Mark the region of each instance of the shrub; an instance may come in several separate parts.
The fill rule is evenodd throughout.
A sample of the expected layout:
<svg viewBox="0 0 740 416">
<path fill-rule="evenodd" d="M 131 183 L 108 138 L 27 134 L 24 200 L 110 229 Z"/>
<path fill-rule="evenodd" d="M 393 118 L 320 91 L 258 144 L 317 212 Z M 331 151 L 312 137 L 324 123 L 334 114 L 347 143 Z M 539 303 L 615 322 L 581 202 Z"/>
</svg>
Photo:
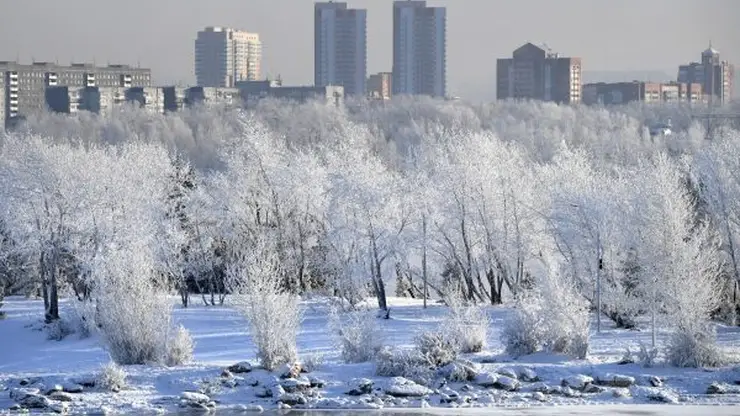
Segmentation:
<svg viewBox="0 0 740 416">
<path fill-rule="evenodd" d="M 70 302 L 71 306 L 70 310 L 71 320 L 76 328 L 75 330 L 79 335 L 80 338 L 87 338 L 98 331 L 96 316 L 96 303 L 88 301 L 76 301 L 74 300 Z"/>
<path fill-rule="evenodd" d="M 167 366 L 177 366 L 185 364 L 191 361 L 193 357 L 194 344 L 189 332 L 181 324 L 178 328 L 174 330 L 171 337 L 168 342 L 166 352 L 166 359 L 165 361 Z"/>
<path fill-rule="evenodd" d="M 486 311 L 485 307 L 478 305 L 473 305 L 465 303 L 461 296 L 455 292 L 445 299 L 449 309 L 448 315 L 442 324 L 447 333 L 448 339 L 453 340 L 459 353 L 475 353 L 480 352 L 485 348 L 487 341 L 488 329 L 490 325 L 490 320 Z"/>
<path fill-rule="evenodd" d="M 420 384 L 428 386 L 431 385 L 435 375 L 435 369 L 429 363 L 426 358 L 417 350 L 396 349 L 388 347 L 384 347 L 378 353 L 375 358 L 375 375 L 383 377 L 403 377 Z"/>
<path fill-rule="evenodd" d="M 518 357 L 534 353 L 542 349 L 546 338 L 546 324 L 543 319 L 545 315 L 543 312 L 541 303 L 537 297 L 525 296 L 517 300 L 517 306 L 510 316 L 504 322 L 504 327 L 502 331 L 502 341 L 505 346 L 506 353 L 514 357 Z"/>
<path fill-rule="evenodd" d="M 230 267 L 228 272 L 235 283 L 238 294 L 233 297 L 234 304 L 245 316 L 249 322 L 252 338 L 257 348 L 257 357 L 264 368 L 272 370 L 283 364 L 294 364 L 297 360 L 297 347 L 296 340 L 302 318 L 302 314 L 298 297 L 283 290 L 280 286 L 278 280 L 281 275 L 278 260 L 275 255 L 263 252 L 263 256 L 253 256 L 244 259 L 238 265 Z"/>
<path fill-rule="evenodd" d="M 540 280 L 540 285 L 529 293 L 520 297 L 517 302 L 517 307 L 513 314 L 506 321 L 502 337 L 508 353 L 515 357 L 540 351 L 564 354 L 574 358 L 583 359 L 587 356 L 589 341 L 589 323 L 588 306 L 561 274 L 555 274 Z"/>
<path fill-rule="evenodd" d="M 667 346 L 666 357 L 668 362 L 672 365 L 678 367 L 717 367 L 723 365 L 725 361 L 725 357 L 716 344 L 716 335 L 712 327 L 707 326 L 694 329 L 679 329 L 671 335 Z"/>
<path fill-rule="evenodd" d="M 415 342 L 417 350 L 425 359 L 430 366 L 439 367 L 449 364 L 457 358 L 458 344 L 448 335 L 441 331 L 423 332 L 415 338 Z"/>
<path fill-rule="evenodd" d="M 151 270 L 144 261 L 123 261 L 125 257 L 112 257 L 107 264 L 97 270 L 99 275 L 94 293 L 97 304 L 96 322 L 108 351 L 114 362 L 121 365 L 147 364 L 149 363 L 166 364 L 174 357 L 184 357 L 192 355 L 192 342 L 184 342 L 187 331 L 173 327 L 171 323 L 172 305 L 166 293 L 161 292 L 154 286 L 155 279 Z M 167 343 L 171 339 L 177 339 L 182 342 Z M 191 348 L 184 352 L 183 348 Z"/>
<path fill-rule="evenodd" d="M 118 391 L 125 388 L 127 375 L 126 371 L 115 363 L 110 361 L 109 363 L 103 366 L 96 380 L 96 386 L 103 389 L 111 391 Z"/>
<path fill-rule="evenodd" d="M 481 352 L 486 346 L 488 335 L 488 328 L 491 324 L 485 306 L 468 304 L 463 299 L 458 292 L 453 292 L 445 300 L 449 308 L 449 312 L 442 325 L 448 333 L 448 338 L 455 341 L 457 351 L 463 354 Z"/>
<path fill-rule="evenodd" d="M 637 355 L 637 362 L 642 366 L 648 368 L 654 367 L 657 362 L 658 354 L 658 349 L 654 347 L 650 347 L 645 344 L 641 342 L 640 345 L 640 349 Z"/>
<path fill-rule="evenodd" d="M 306 371 L 310 373 L 319 370 L 324 364 L 324 355 L 320 353 L 315 353 L 313 354 L 309 354 L 304 357 L 301 361 L 301 368 Z"/>
<path fill-rule="evenodd" d="M 340 350 L 342 359 L 346 363 L 357 363 L 371 361 L 382 347 L 382 334 L 378 327 L 378 320 L 372 310 L 361 310 L 348 312 L 340 314 L 336 309 L 332 309 L 329 320 L 330 328 L 335 338 L 335 342 Z"/>
<path fill-rule="evenodd" d="M 59 319 L 46 325 L 47 333 L 47 339 L 49 340 L 60 341 L 72 334 L 75 333 L 75 326 L 66 319 Z"/>
</svg>

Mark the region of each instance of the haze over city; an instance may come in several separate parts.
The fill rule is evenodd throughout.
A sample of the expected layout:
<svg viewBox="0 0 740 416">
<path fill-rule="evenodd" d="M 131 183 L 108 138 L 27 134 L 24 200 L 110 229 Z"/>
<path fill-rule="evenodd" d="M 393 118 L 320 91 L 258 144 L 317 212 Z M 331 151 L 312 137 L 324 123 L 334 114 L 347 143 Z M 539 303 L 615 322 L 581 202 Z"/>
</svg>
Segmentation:
<svg viewBox="0 0 740 416">
<path fill-rule="evenodd" d="M 429 1 L 432 6 L 447 6 L 447 72 L 449 93 L 472 99 L 489 100 L 495 98 L 496 58 L 510 57 L 512 51 L 526 42 L 545 44 L 563 55 L 582 57 L 585 80 L 590 72 L 613 71 L 662 72 L 673 78 L 679 64 L 697 60 L 710 41 L 726 60 L 740 63 L 740 29 L 732 20 L 740 14 L 740 3 L 730 0 L 653 0 L 645 2 L 634 0 L 615 2 L 584 0 L 525 0 L 513 2 L 496 0 Z M 97 2 L 90 0 L 67 0 L 62 6 L 39 1 L 8 1 L 0 3 L 0 60 L 117 63 L 139 64 L 151 68 L 155 84 L 193 84 L 193 42 L 197 31 L 208 25 L 226 26 L 259 33 L 264 47 L 263 74 L 274 77 L 279 74 L 290 84 L 311 84 L 313 80 L 313 0 L 228 0 L 180 2 L 175 0 L 110 2 Z M 368 74 L 392 69 L 392 0 L 353 0 L 349 6 L 368 9 Z"/>
</svg>

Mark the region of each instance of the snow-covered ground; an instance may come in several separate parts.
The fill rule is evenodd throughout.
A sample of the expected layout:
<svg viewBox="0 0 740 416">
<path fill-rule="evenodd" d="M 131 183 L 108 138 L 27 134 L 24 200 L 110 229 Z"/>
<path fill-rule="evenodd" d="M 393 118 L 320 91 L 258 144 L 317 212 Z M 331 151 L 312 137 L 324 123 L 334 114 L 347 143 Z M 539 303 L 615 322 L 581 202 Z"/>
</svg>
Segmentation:
<svg viewBox="0 0 740 416">
<path fill-rule="evenodd" d="M 301 358 L 308 360 L 322 359 L 318 369 L 294 379 L 280 379 L 280 374 L 259 370 L 222 376 L 224 368 L 239 362 L 250 361 L 254 364 L 255 352 L 244 317 L 228 307 L 204 307 L 196 298 L 189 309 L 175 308 L 175 318 L 190 331 L 196 343 L 193 364 L 175 368 L 132 366 L 124 368 L 128 373 L 127 387 L 116 393 L 82 385 L 82 392 L 51 396 L 68 402 L 50 401 L 60 410 L 63 405 L 72 413 L 105 411 L 145 413 L 177 410 L 181 406 L 184 392 L 201 392 L 209 397 L 186 394 L 187 403 L 197 407 L 197 401 L 214 402 L 218 411 L 278 408 L 278 396 L 295 408 L 334 409 L 424 408 L 425 413 L 441 406 L 447 415 L 453 409 L 474 413 L 482 407 L 491 415 L 495 406 L 505 415 L 511 407 L 520 410 L 514 414 L 594 414 L 611 409 L 626 414 L 740 414 L 740 407 L 714 406 L 710 408 L 696 408 L 688 405 L 740 405 L 740 368 L 702 369 L 680 369 L 665 367 L 643 368 L 635 364 L 617 365 L 626 347 L 637 350 L 640 342 L 650 343 L 650 332 L 619 330 L 606 326 L 600 334 L 593 334 L 588 360 L 576 361 L 552 355 L 537 354 L 513 361 L 502 354 L 503 347 L 499 340 L 503 319 L 509 311 L 505 308 L 491 308 L 492 323 L 487 351 L 464 357 L 474 363 L 479 377 L 467 383 L 450 383 L 433 391 L 414 385 L 403 385 L 403 380 L 375 377 L 372 363 L 342 365 L 327 326 L 327 306 L 319 301 L 305 302 L 305 316 L 298 342 Z M 6 319 L 0 321 L 0 413 L 14 405 L 20 395 L 57 389 L 74 390 L 93 378 L 110 359 L 96 338 L 80 339 L 75 333 L 60 341 L 49 340 L 40 329 L 41 301 L 12 297 L 5 300 Z M 414 336 L 422 331 L 435 329 L 447 309 L 434 303 L 426 310 L 415 300 L 391 299 L 391 320 L 379 320 L 387 343 L 396 346 L 412 346 Z M 740 351 L 740 328 L 719 327 L 719 344 L 735 357 Z M 519 379 L 515 391 L 506 391 L 513 381 L 501 376 L 508 375 Z M 363 390 L 361 379 L 366 379 L 365 394 L 347 395 L 351 389 Z M 717 394 L 706 394 L 713 383 Z M 616 381 L 626 387 L 608 386 Z M 596 379 L 585 388 L 580 383 L 587 382 Z M 674 403 L 654 406 L 661 401 Z M 535 376 L 539 381 L 525 381 Z"/>
</svg>

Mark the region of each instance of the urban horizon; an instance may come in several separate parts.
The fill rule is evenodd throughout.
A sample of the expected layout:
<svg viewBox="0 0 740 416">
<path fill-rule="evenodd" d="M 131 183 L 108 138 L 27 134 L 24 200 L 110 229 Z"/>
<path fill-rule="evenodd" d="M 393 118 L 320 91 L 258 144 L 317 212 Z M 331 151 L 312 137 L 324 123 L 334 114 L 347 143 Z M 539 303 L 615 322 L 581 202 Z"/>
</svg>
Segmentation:
<svg viewBox="0 0 740 416">
<path fill-rule="evenodd" d="M 638 79 L 649 81 L 666 81 L 674 78 L 676 65 L 696 59 L 711 39 L 726 60 L 736 63 L 740 61 L 735 43 L 737 28 L 729 24 L 733 3 L 722 0 L 699 2 L 689 0 L 624 3 L 617 6 L 605 4 L 594 7 L 591 3 L 578 0 L 568 0 L 557 5 L 536 0 L 524 0 L 511 5 L 471 0 L 452 3 L 440 0 L 428 2 L 433 6 L 448 6 L 447 93 L 476 101 L 496 98 L 495 59 L 509 56 L 510 51 L 529 41 L 538 45 L 545 42 L 565 56 L 581 57 L 584 62 L 584 82 Z M 105 22 L 90 18 L 85 30 L 96 32 L 96 37 L 81 37 L 81 32 L 69 26 L 73 20 L 63 18 L 68 12 L 80 16 L 106 13 L 107 6 L 86 0 L 71 0 L 64 9 L 51 14 L 49 10 L 30 4 L 20 4 L 3 14 L 14 17 L 2 25 L 8 33 L 0 43 L 0 60 L 70 62 L 121 62 L 153 69 L 153 82 L 159 85 L 195 85 L 192 41 L 197 31 L 209 25 L 232 27 L 258 33 L 264 43 L 263 73 L 273 78 L 280 75 L 285 82 L 295 85 L 313 84 L 312 55 L 313 1 L 286 2 L 257 0 L 245 4 L 234 0 L 220 0 L 217 5 L 195 3 L 180 12 L 163 3 L 146 6 L 147 13 L 138 13 L 140 0 L 129 0 L 127 10 L 118 11 L 121 18 Z M 350 7 L 367 10 L 368 74 L 392 70 L 392 1 L 355 0 L 350 2 Z M 29 25 L 48 14 L 51 23 L 21 37 L 9 35 L 18 31 L 20 25 Z M 155 30 L 154 21 L 160 21 L 167 14 L 175 18 L 167 20 L 167 31 Z M 672 24 L 642 25 L 641 21 L 655 22 L 658 17 Z M 614 24 L 598 23 L 604 16 L 614 17 Z M 58 40 L 52 44 L 46 42 L 50 37 Z M 139 21 L 135 26 L 126 21 Z"/>
</svg>

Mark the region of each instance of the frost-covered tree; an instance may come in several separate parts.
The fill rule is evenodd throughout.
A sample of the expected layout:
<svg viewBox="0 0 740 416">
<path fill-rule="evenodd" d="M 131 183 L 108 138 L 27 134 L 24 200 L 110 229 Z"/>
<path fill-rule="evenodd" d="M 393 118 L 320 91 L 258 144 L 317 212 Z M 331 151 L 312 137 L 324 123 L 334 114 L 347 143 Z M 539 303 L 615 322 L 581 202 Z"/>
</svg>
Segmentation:
<svg viewBox="0 0 740 416">
<path fill-rule="evenodd" d="M 722 358 L 715 344 L 715 328 L 709 321 L 720 300 L 719 285 L 722 265 L 717 235 L 704 219 L 697 215 L 697 199 L 690 191 L 686 178 L 676 162 L 663 155 L 658 155 L 654 161 L 650 185 L 652 198 L 643 213 L 646 217 L 642 245 L 642 257 L 645 276 L 641 281 L 652 315 L 663 313 L 674 331 L 668 346 L 668 360 L 676 366 L 709 366 L 721 364 Z"/>
<path fill-rule="evenodd" d="M 734 196 L 740 191 L 740 178 L 737 174 L 740 164 L 740 149 L 737 143 L 737 133 L 719 137 L 713 141 L 698 153 L 694 158 L 692 173 L 695 185 L 698 189 L 700 200 L 699 211 L 707 212 L 712 227 L 716 230 L 721 242 L 721 250 L 724 255 L 728 278 L 725 283 L 726 289 L 722 297 L 727 305 L 730 320 L 736 320 L 740 313 L 740 205 Z"/>
</svg>

